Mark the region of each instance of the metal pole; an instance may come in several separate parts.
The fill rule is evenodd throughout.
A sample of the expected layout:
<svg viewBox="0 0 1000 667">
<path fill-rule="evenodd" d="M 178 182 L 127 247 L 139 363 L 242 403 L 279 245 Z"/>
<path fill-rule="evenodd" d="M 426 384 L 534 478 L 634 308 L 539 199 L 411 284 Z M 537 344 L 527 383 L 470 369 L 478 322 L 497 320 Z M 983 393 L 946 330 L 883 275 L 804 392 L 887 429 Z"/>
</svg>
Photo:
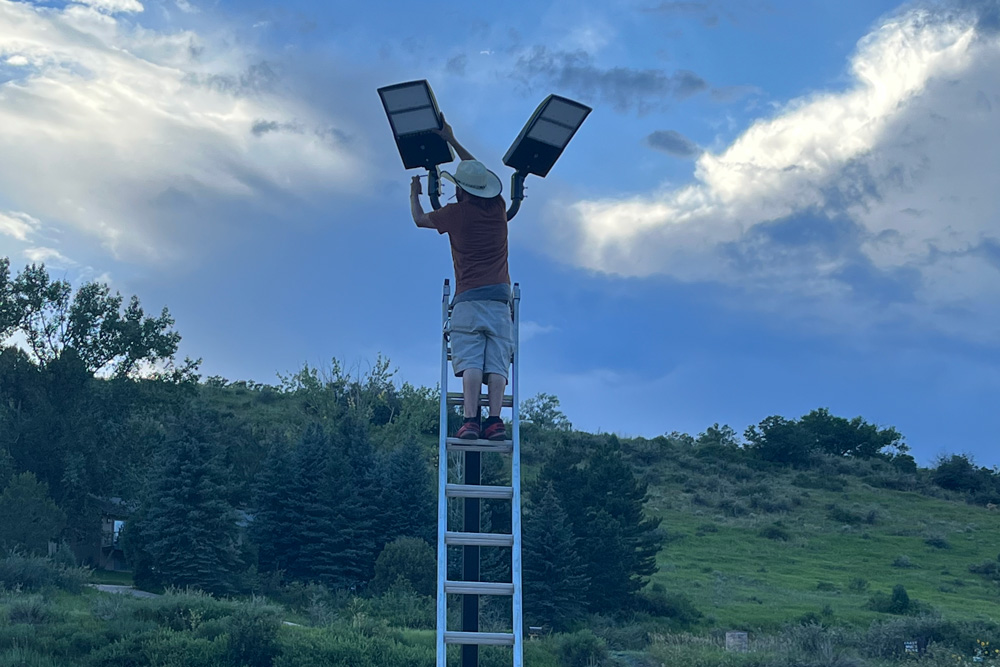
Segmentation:
<svg viewBox="0 0 1000 667">
<path fill-rule="evenodd" d="M 513 537 L 512 560 L 512 582 L 514 586 L 514 595 L 512 603 L 514 644 L 513 651 L 513 667 L 523 667 L 523 620 L 522 571 L 521 500 L 520 492 L 521 482 L 520 449 L 519 388 L 519 348 L 520 290 L 519 283 L 514 283 L 513 289 L 514 351 L 511 378 L 512 412 L 512 447 L 511 474 L 513 491 L 512 498 L 512 533 Z"/>
<path fill-rule="evenodd" d="M 438 168 L 437 166 L 428 169 L 428 195 L 432 206 L 435 211 L 441 208 L 440 199 L 440 178 Z"/>
<path fill-rule="evenodd" d="M 479 632 L 479 595 L 465 594 L 462 600 L 462 630 L 466 632 Z M 463 547 L 463 581 L 480 581 L 480 546 L 467 545 Z M 480 514 L 480 498 L 464 498 L 464 520 L 463 531 L 470 533 L 477 533 L 481 531 Z M 464 483 L 468 485 L 481 485 L 481 452 L 465 452 Z M 478 666 L 479 646 L 474 644 L 462 645 L 462 667 L 474 667 Z"/>
<path fill-rule="evenodd" d="M 507 212 L 507 220 L 510 221 L 517 213 L 520 207 L 521 202 L 524 198 L 524 179 L 526 174 L 516 171 L 511 178 L 511 204 Z"/>
<path fill-rule="evenodd" d="M 448 416 L 447 402 L 448 378 L 447 356 L 448 350 L 448 340 L 445 328 L 448 322 L 450 289 L 449 280 L 445 278 L 442 301 L 442 325 L 441 348 L 442 360 L 440 384 L 440 410 L 439 414 L 440 426 L 439 434 L 438 485 L 437 568 L 436 615 L 436 667 L 446 667 L 447 659 L 445 636 L 447 628 L 447 600 L 445 592 L 445 582 L 447 574 L 447 546 L 445 540 L 447 528 L 447 498 L 444 490 L 447 484 L 448 462 L 447 442 Z"/>
</svg>

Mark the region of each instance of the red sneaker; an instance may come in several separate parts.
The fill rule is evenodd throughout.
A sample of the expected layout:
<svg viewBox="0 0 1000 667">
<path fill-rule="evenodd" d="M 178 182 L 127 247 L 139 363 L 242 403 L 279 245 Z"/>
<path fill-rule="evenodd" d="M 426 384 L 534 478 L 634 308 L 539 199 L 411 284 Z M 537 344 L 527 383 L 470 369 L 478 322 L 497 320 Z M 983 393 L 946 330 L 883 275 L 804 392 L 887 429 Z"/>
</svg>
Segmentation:
<svg viewBox="0 0 1000 667">
<path fill-rule="evenodd" d="M 486 425 L 483 431 L 483 438 L 492 441 L 502 441 L 506 439 L 505 426 L 501 419 Z"/>
<path fill-rule="evenodd" d="M 463 423 L 456 435 L 459 439 L 476 440 L 480 438 L 481 428 L 480 430 L 480 425 L 476 420 Z"/>
</svg>

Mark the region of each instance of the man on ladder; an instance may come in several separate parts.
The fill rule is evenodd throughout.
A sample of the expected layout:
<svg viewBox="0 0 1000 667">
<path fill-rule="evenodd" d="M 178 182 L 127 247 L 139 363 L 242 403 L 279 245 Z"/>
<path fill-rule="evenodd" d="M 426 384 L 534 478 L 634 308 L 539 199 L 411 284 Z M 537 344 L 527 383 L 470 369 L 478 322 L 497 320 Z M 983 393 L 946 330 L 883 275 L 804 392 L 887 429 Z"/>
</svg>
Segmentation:
<svg viewBox="0 0 1000 667">
<path fill-rule="evenodd" d="M 501 181 L 456 140 L 454 132 L 442 115 L 442 129 L 437 131 L 455 150 L 461 161 L 453 174 L 442 172 L 442 176 L 456 185 L 456 201 L 430 213 L 424 213 L 419 197 L 422 192 L 419 175 L 412 178 L 410 196 L 412 217 L 417 226 L 436 230 L 449 235 L 456 281 L 456 289 L 451 318 L 451 349 L 454 375 L 462 377 L 465 419 L 457 434 L 459 438 L 471 440 L 482 439 L 501 441 L 505 439 L 505 428 L 500 413 L 514 343 L 510 306 L 512 299 L 508 266 L 507 217 Z M 480 386 L 485 383 L 487 387 L 489 416 L 481 426 L 479 404 Z"/>
</svg>

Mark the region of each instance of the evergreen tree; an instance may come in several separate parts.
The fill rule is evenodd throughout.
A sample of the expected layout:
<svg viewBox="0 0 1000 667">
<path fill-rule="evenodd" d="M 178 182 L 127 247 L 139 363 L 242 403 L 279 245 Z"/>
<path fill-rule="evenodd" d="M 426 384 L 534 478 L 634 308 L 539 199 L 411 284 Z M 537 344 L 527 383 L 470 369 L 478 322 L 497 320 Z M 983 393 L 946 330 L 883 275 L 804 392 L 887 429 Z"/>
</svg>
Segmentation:
<svg viewBox="0 0 1000 667">
<path fill-rule="evenodd" d="M 433 473 L 423 452 L 414 438 L 410 436 L 404 445 L 383 455 L 379 464 L 381 497 L 379 506 L 380 528 L 376 547 L 383 546 L 400 537 L 414 537 L 423 539 L 429 543 L 433 541 L 436 531 L 436 500 L 434 496 L 434 486 Z"/>
<path fill-rule="evenodd" d="M 306 429 L 296 451 L 292 492 L 292 511 L 289 517 L 290 528 L 288 574 L 293 578 L 305 581 L 318 581 L 332 587 L 348 588 L 367 582 L 365 575 L 373 566 L 372 559 L 371 519 L 365 512 L 354 482 L 354 475 L 343 447 L 334 447 L 320 425 L 314 423 Z"/>
<path fill-rule="evenodd" d="M 12 478 L 0 496 L 0 546 L 4 551 L 12 549 L 22 549 L 32 554 L 45 554 L 49 541 L 58 538 L 65 524 L 65 516 L 48 495 L 48 486 L 43 482 L 39 482 L 33 473 L 26 472 Z"/>
<path fill-rule="evenodd" d="M 290 523 L 294 510 L 292 491 L 293 481 L 291 454 L 283 443 L 273 445 L 254 484 L 254 518 L 249 535 L 258 549 L 258 569 L 262 572 L 272 572 L 286 569 L 291 555 L 291 544 L 290 535 L 294 528 Z"/>
<path fill-rule="evenodd" d="M 154 483 L 138 518 L 138 523 L 131 536 L 132 548 L 140 557 L 142 573 L 150 578 L 148 583 L 196 588 L 215 594 L 235 593 L 235 580 L 240 568 L 237 542 L 238 536 L 237 515 L 226 499 L 226 470 L 221 466 L 219 450 L 200 435 L 182 433 L 168 440 L 168 459 Z M 191 428 L 192 433 L 203 434 L 206 430 L 202 421 Z"/>
<path fill-rule="evenodd" d="M 656 556 L 663 541 L 658 530 L 660 521 L 644 517 L 643 507 L 647 498 L 647 485 L 639 482 L 624 458 L 617 438 L 611 435 L 607 440 L 585 450 L 566 440 L 552 452 L 539 477 L 539 489 L 550 483 L 561 505 L 572 510 L 569 516 L 575 536 L 588 547 L 581 552 L 586 562 L 585 571 L 590 581 L 587 591 L 587 601 L 593 610 L 612 610 L 626 608 L 632 595 L 643 587 L 652 573 L 656 571 Z"/>
<path fill-rule="evenodd" d="M 552 486 L 548 485 L 542 498 L 525 516 L 523 542 L 524 612 L 529 624 L 541 625 L 547 624 L 557 631 L 566 630 L 585 613 L 588 579 L 585 573 L 585 563 L 580 555 L 568 516 L 561 506 Z"/>
</svg>

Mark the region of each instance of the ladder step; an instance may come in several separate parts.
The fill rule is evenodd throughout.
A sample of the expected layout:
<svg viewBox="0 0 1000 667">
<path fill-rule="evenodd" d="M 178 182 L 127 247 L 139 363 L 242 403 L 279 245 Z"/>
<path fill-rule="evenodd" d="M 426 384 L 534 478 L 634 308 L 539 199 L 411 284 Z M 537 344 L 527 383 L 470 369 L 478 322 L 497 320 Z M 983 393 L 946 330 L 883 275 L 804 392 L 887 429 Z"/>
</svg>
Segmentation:
<svg viewBox="0 0 1000 667">
<path fill-rule="evenodd" d="M 505 645 L 512 646 L 514 643 L 514 635 L 510 633 L 463 632 L 450 632 L 444 632 L 445 643 L 450 644 L 483 645 Z"/>
<path fill-rule="evenodd" d="M 445 581 L 445 592 L 450 594 L 479 595 L 511 596 L 514 592 L 514 585 L 510 583 L 484 582 Z"/>
<path fill-rule="evenodd" d="M 513 488 L 510 486 L 496 486 L 476 485 L 454 484 L 446 484 L 446 497 L 457 498 L 505 499 L 509 500 L 513 498 Z"/>
<path fill-rule="evenodd" d="M 464 401 L 464 397 L 462 392 L 447 392 L 447 402 L 449 406 L 456 406 L 463 405 Z M 513 407 L 513 397 L 509 394 L 504 394 L 501 406 L 507 408 Z M 480 394 L 479 406 L 488 406 L 488 398 L 486 394 Z"/>
<path fill-rule="evenodd" d="M 447 531 L 445 534 L 445 544 L 452 546 L 482 546 L 513 547 L 513 535 L 509 534 L 489 533 L 473 533 L 465 532 Z"/>
<path fill-rule="evenodd" d="M 495 452 L 508 454 L 513 451 L 512 441 L 469 440 L 451 437 L 446 439 L 447 449 L 451 451 Z"/>
</svg>

